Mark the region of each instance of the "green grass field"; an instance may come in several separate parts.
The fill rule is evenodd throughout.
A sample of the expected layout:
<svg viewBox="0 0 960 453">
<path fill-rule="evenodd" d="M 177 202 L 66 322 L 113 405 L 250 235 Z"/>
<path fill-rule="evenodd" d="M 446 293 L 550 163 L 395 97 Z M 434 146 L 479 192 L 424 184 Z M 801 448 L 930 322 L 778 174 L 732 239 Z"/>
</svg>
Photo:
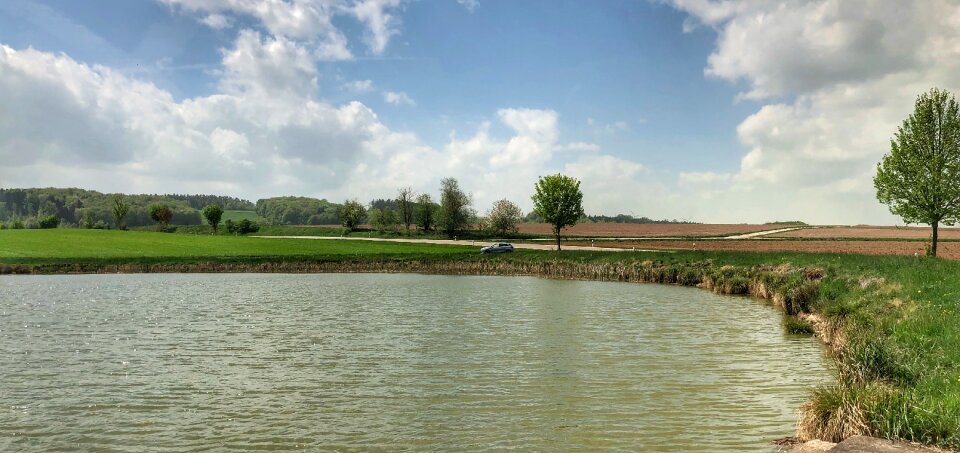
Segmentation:
<svg viewBox="0 0 960 453">
<path fill-rule="evenodd" d="M 789 313 L 814 313 L 822 317 L 839 338 L 832 346 L 838 369 L 837 383 L 815 390 L 800 426 L 815 426 L 820 437 L 840 436 L 845 428 L 882 437 L 906 439 L 956 448 L 960 446 L 960 261 L 912 257 L 821 254 L 678 251 L 674 253 L 638 252 L 562 252 L 519 250 L 511 255 L 479 255 L 477 247 L 336 240 L 282 239 L 127 231 L 59 229 L 51 230 L 0 230 L 0 265 L 35 266 L 81 264 L 225 263 L 324 262 L 428 262 L 439 266 L 499 263 L 526 269 L 575 269 L 579 278 L 624 279 L 623 275 L 644 276 L 630 280 L 705 286 L 719 292 L 747 294 L 764 290 Z M 787 323 L 791 331 L 805 331 L 803 324 Z"/>
<path fill-rule="evenodd" d="M 230 219 L 235 222 L 240 221 L 245 219 L 249 220 L 253 222 L 257 222 L 261 220 L 255 211 L 247 211 L 229 210 L 224 211 L 221 221 L 225 222 Z"/>
<path fill-rule="evenodd" d="M 475 254 L 475 248 L 396 243 L 374 243 L 357 241 L 265 239 L 240 236 L 175 234 L 140 231 L 54 229 L 50 230 L 0 230 L 0 264 L 37 264 L 67 262 L 156 262 L 190 260 L 234 260 L 238 258 L 275 259 L 291 259 L 370 256 L 419 256 L 441 254 L 446 255 Z"/>
</svg>

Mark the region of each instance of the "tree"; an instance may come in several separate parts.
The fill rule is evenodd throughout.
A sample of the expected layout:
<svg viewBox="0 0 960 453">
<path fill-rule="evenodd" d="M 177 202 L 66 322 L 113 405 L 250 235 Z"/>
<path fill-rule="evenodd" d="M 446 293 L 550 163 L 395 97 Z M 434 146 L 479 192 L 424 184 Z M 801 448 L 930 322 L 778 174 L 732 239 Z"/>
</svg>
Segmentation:
<svg viewBox="0 0 960 453">
<path fill-rule="evenodd" d="M 218 228 L 222 218 L 224 211 L 222 207 L 216 204 L 211 204 L 204 207 L 203 211 L 203 215 L 214 231 L 214 233 L 218 233 Z"/>
<path fill-rule="evenodd" d="M 158 204 L 150 205 L 150 215 L 151 219 L 158 223 L 161 229 L 165 229 L 172 219 L 173 217 L 173 213 L 167 205 Z"/>
<path fill-rule="evenodd" d="M 439 216 L 439 225 L 443 232 L 449 237 L 454 237 L 459 232 L 465 229 L 473 213 L 470 208 L 470 196 L 460 189 L 458 181 L 454 178 L 446 178 L 441 181 L 441 200 Z"/>
<path fill-rule="evenodd" d="M 557 174 L 541 177 L 535 185 L 535 193 L 532 198 L 535 212 L 546 222 L 552 225 L 557 244 L 557 252 L 561 250 L 560 237 L 561 229 L 575 224 L 584 214 L 582 203 L 583 194 L 580 190 L 580 182 L 574 178 Z"/>
<path fill-rule="evenodd" d="M 901 125 L 891 142 L 891 152 L 885 155 L 878 165 L 874 183 L 879 201 L 888 205 L 891 212 L 903 218 L 906 223 L 927 223 L 932 227 L 930 254 L 936 256 L 939 224 L 953 225 L 960 220 L 960 108 L 953 95 L 946 91 L 934 88 L 917 97 L 914 111 Z"/>
<path fill-rule="evenodd" d="M 366 211 L 362 204 L 356 200 L 347 200 L 341 207 L 338 212 L 338 213 L 342 226 L 351 230 L 355 230 L 362 222 L 366 216 Z"/>
<path fill-rule="evenodd" d="M 40 229 L 52 229 L 57 227 L 60 223 L 60 218 L 54 214 L 50 214 L 52 215 L 45 216 L 39 219 L 38 224 Z"/>
<path fill-rule="evenodd" d="M 113 198 L 113 202 L 111 210 L 115 221 L 116 228 L 120 230 L 125 230 L 126 228 L 125 219 L 129 211 L 129 206 L 124 203 L 123 199 L 119 194 Z"/>
<path fill-rule="evenodd" d="M 433 226 L 434 211 L 436 210 L 436 206 L 429 194 L 420 194 L 416 200 L 416 207 L 414 213 L 414 220 L 424 232 L 430 231 Z"/>
<path fill-rule="evenodd" d="M 399 223 L 401 223 L 405 226 L 405 230 L 409 231 L 411 225 L 414 221 L 414 191 L 409 187 L 403 187 L 398 189 L 397 204 Z"/>
<path fill-rule="evenodd" d="M 392 231 L 396 231 L 398 223 L 396 212 L 389 208 L 385 208 L 381 209 L 377 208 L 370 208 L 368 211 L 368 217 L 372 227 L 379 232 Z"/>
<path fill-rule="evenodd" d="M 520 208 L 515 204 L 503 198 L 495 203 L 487 215 L 490 229 L 497 233 L 503 234 L 517 231 L 517 224 L 523 219 L 523 214 Z"/>
</svg>

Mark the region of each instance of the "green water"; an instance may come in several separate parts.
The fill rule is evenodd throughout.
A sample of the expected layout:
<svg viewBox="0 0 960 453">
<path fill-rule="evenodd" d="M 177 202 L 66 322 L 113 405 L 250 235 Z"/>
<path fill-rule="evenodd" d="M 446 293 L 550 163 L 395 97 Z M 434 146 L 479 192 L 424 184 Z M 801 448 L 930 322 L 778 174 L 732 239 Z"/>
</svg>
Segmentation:
<svg viewBox="0 0 960 453">
<path fill-rule="evenodd" d="M 778 312 L 751 299 L 720 296 L 692 288 L 618 283 L 552 281 L 536 278 L 345 274 L 307 275 L 181 275 L 7 276 L 0 280 L 0 451 L 233 451 L 237 450 L 436 451 L 602 451 L 775 451 L 770 441 L 794 433 L 797 409 L 812 386 L 829 378 L 822 349 L 815 339 L 785 335 Z"/>
</svg>

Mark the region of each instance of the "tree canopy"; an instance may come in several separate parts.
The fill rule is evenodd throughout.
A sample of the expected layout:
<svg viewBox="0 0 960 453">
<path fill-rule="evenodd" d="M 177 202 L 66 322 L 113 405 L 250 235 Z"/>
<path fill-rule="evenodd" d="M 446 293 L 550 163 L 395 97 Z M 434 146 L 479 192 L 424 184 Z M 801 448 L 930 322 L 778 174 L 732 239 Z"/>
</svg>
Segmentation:
<svg viewBox="0 0 960 453">
<path fill-rule="evenodd" d="M 356 200 L 347 200 L 341 207 L 339 211 L 339 216 L 342 226 L 351 230 L 357 229 L 366 217 L 366 210 L 360 202 Z"/>
<path fill-rule="evenodd" d="M 580 190 L 580 181 L 568 176 L 558 174 L 541 177 L 535 185 L 535 193 L 532 198 L 535 212 L 547 223 L 551 224 L 556 238 L 557 251 L 560 251 L 560 231 L 565 227 L 574 225 L 584 214 L 582 203 L 583 194 Z"/>
<path fill-rule="evenodd" d="M 917 98 L 913 112 L 902 123 L 891 142 L 891 151 L 883 157 L 878 165 L 874 182 L 878 200 L 887 205 L 892 213 L 901 217 L 907 223 L 924 223 L 932 226 L 930 253 L 936 257 L 938 224 L 954 225 L 960 218 L 960 108 L 953 95 L 946 91 L 934 88 Z"/>
<path fill-rule="evenodd" d="M 204 207 L 202 212 L 209 225 L 210 225 L 215 233 L 217 232 L 224 211 L 222 207 L 216 204 L 211 204 Z"/>
<path fill-rule="evenodd" d="M 450 237 L 454 237 L 460 232 L 466 229 L 474 212 L 470 209 L 471 199 L 470 195 L 463 191 L 460 187 L 458 181 L 454 178 L 444 178 L 441 182 L 441 198 L 439 214 L 438 225 L 445 234 Z"/>
</svg>

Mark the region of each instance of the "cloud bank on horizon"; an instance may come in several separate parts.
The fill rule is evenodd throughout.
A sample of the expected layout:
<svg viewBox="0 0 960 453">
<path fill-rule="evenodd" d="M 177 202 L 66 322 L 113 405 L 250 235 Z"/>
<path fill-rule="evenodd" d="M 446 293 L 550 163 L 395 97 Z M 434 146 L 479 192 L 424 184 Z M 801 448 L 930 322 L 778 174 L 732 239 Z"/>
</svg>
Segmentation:
<svg viewBox="0 0 960 453">
<path fill-rule="evenodd" d="M 503 104 L 458 129 L 437 116 L 433 127 L 445 127 L 446 139 L 431 143 L 424 128 L 386 120 L 385 112 L 417 112 L 430 100 L 384 76 L 334 79 L 321 69 L 387 57 L 407 31 L 403 18 L 410 5 L 402 0 L 161 0 L 167 14 L 187 17 L 226 37 L 205 94 L 181 98 L 150 80 L 116 67 L 82 61 L 66 53 L 0 45 L 0 186 L 74 186 L 106 191 L 219 193 L 253 198 L 281 195 L 318 196 L 335 201 L 391 197 L 400 185 L 435 194 L 440 178 L 454 176 L 474 195 L 475 207 L 483 213 L 496 199 L 509 198 L 529 210 L 532 186 L 538 176 L 560 171 L 581 179 L 588 213 L 621 213 L 712 222 L 756 222 L 793 219 L 822 223 L 896 223 L 874 197 L 872 175 L 897 126 L 911 110 L 915 96 L 935 85 L 956 92 L 960 85 L 960 5 L 946 0 L 892 3 L 862 0 L 759 2 L 672 0 L 668 7 L 684 16 L 680 35 L 709 32 L 715 42 L 703 65 L 703 80 L 720 80 L 739 91 L 727 101 L 757 107 L 736 125 L 735 137 L 743 157 L 727 165 L 685 166 L 682 170 L 658 168 L 648 156 L 676 153 L 671 149 L 648 149 L 635 153 L 607 137 L 635 128 L 656 128 L 656 116 L 633 121 L 590 122 L 582 128 L 566 127 L 563 118 L 579 114 L 557 105 Z M 468 18 L 484 14 L 485 2 L 460 0 L 458 6 Z"/>
</svg>

